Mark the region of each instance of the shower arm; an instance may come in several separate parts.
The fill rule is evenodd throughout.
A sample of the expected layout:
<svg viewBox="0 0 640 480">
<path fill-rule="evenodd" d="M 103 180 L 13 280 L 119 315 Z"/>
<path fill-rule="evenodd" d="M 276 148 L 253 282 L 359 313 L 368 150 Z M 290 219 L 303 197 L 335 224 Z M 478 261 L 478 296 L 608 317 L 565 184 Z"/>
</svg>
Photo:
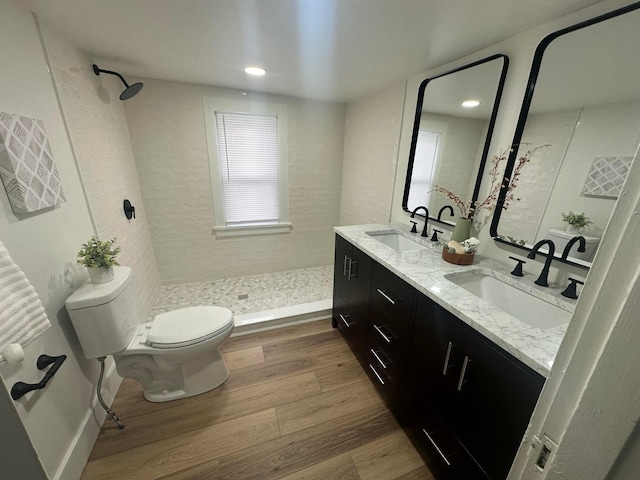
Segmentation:
<svg viewBox="0 0 640 480">
<path fill-rule="evenodd" d="M 109 74 L 114 75 L 120 78 L 124 85 L 129 89 L 129 85 L 123 77 L 122 75 L 117 72 L 108 70 L 100 69 L 97 65 L 93 64 L 93 70 L 95 74 L 99 76 L 101 72 L 102 73 L 106 73 Z"/>
</svg>

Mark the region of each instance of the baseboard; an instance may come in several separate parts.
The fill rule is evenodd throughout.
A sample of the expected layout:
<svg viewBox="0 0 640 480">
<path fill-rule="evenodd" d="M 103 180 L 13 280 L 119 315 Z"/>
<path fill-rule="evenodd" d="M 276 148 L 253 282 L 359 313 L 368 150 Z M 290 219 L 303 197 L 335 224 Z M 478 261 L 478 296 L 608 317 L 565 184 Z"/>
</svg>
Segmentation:
<svg viewBox="0 0 640 480">
<path fill-rule="evenodd" d="M 97 396 L 94 392 L 91 408 L 86 414 L 77 433 L 72 442 L 58 470 L 51 480 L 78 480 L 81 476 L 106 417 L 104 410 L 98 401 Z M 115 372 L 115 363 L 111 361 L 111 365 L 107 368 L 102 384 L 102 396 L 105 403 L 110 407 L 112 403 L 123 379 Z"/>
<path fill-rule="evenodd" d="M 319 320 L 331 317 L 332 304 L 332 300 L 322 300 L 293 306 L 274 309 L 255 313 L 237 315 L 234 320 L 235 325 L 232 336 L 237 336 L 269 330 Z"/>
</svg>

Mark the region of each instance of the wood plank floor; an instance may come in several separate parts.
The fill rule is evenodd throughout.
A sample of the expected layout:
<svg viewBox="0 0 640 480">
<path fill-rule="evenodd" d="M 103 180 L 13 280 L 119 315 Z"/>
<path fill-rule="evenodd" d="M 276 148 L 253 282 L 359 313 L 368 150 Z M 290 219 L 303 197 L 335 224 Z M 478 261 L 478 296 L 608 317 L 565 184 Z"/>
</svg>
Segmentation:
<svg viewBox="0 0 640 480">
<path fill-rule="evenodd" d="M 194 397 L 161 404 L 144 401 L 141 386 L 129 379 L 125 379 L 112 406 L 127 427 L 119 431 L 110 420 L 105 422 L 82 476 L 82 480 L 113 479 L 155 479 L 172 480 L 203 479 L 293 479 L 433 480 L 432 476 L 371 383 L 337 330 L 332 328 L 329 319 L 260 333 L 230 338 L 222 348 L 231 373 L 227 382 L 216 390 Z"/>
</svg>

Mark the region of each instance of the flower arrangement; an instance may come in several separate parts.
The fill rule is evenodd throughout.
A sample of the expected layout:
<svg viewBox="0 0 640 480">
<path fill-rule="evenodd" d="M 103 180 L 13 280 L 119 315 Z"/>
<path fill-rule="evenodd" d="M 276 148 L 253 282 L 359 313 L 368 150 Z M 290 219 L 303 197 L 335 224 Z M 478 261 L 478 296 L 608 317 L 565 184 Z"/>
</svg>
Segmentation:
<svg viewBox="0 0 640 480">
<path fill-rule="evenodd" d="M 567 223 L 570 226 L 576 229 L 586 227 L 594 223 L 586 216 L 584 212 L 577 214 L 571 211 L 567 214 L 561 212 L 562 221 Z"/>
<path fill-rule="evenodd" d="M 518 158 L 510 178 L 504 178 L 508 182 L 506 186 L 498 181 L 499 167 L 502 162 L 506 161 L 509 155 L 513 150 L 514 144 L 492 157 L 491 164 L 488 174 L 491 178 L 490 191 L 486 198 L 479 202 L 463 202 L 458 195 L 443 187 L 436 185 L 434 190 L 452 200 L 460 211 L 462 218 L 473 219 L 476 213 L 481 210 L 493 211 L 496 207 L 497 200 L 501 188 L 506 188 L 507 191 L 502 208 L 506 210 L 512 201 L 516 201 L 521 200 L 514 193 L 520 175 L 525 165 L 529 162 L 536 151 L 541 148 L 547 147 L 550 145 L 543 145 L 527 150 L 526 153 Z"/>
<path fill-rule="evenodd" d="M 114 244 L 117 238 L 107 241 L 100 241 L 93 235 L 88 242 L 82 245 L 83 248 L 77 253 L 77 262 L 87 267 L 95 267 L 108 268 L 115 265 L 119 265 L 115 257 L 120 253 L 121 249 L 120 247 L 114 247 Z"/>
</svg>

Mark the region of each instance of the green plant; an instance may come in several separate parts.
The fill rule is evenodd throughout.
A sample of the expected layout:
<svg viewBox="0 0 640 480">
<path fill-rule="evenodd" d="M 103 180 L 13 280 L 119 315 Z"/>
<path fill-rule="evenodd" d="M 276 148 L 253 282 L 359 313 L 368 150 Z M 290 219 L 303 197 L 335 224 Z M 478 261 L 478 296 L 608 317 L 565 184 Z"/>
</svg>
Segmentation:
<svg viewBox="0 0 640 480">
<path fill-rule="evenodd" d="M 98 267 L 107 268 L 119 264 L 115 258 L 121 251 L 120 247 L 114 247 L 114 244 L 117 238 L 107 241 L 100 241 L 93 235 L 88 242 L 82 245 L 83 248 L 77 253 L 77 262 L 87 267 Z"/>
<path fill-rule="evenodd" d="M 562 220 L 571 226 L 575 228 L 580 228 L 585 227 L 593 223 L 584 213 L 577 214 L 571 211 L 567 214 L 561 212 Z"/>
</svg>

